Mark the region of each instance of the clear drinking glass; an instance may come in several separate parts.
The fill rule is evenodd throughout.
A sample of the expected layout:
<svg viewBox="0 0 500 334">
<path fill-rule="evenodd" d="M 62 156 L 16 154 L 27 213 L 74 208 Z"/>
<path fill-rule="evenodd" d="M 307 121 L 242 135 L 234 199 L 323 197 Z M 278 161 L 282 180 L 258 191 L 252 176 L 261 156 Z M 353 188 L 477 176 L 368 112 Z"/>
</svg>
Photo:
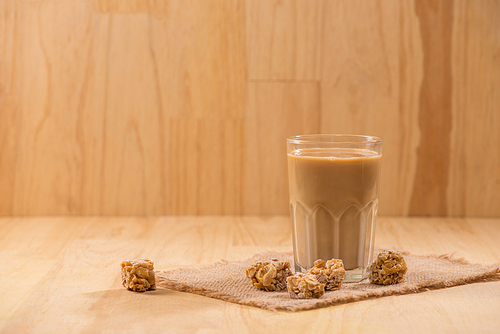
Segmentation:
<svg viewBox="0 0 500 334">
<path fill-rule="evenodd" d="M 314 261 L 318 259 L 328 260 L 332 258 L 342 259 L 346 270 L 344 282 L 360 281 L 368 276 L 369 266 L 373 259 L 373 251 L 376 219 L 378 207 L 378 195 L 382 150 L 382 140 L 377 137 L 358 135 L 317 134 L 319 135 L 300 135 L 287 138 L 287 147 L 290 203 L 293 237 L 294 263 L 296 272 L 304 272 L 313 267 Z"/>
</svg>

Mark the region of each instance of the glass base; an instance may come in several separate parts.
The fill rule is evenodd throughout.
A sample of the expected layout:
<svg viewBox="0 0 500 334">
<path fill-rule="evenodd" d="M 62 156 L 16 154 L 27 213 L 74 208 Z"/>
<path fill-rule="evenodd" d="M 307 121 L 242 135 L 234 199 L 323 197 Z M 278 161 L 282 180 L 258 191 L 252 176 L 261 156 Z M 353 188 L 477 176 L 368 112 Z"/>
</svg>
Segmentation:
<svg viewBox="0 0 500 334">
<path fill-rule="evenodd" d="M 352 270 L 346 270 L 346 273 L 345 273 L 343 282 L 346 283 L 359 282 L 368 277 L 368 272 L 367 268 L 363 269 L 364 268 L 360 267 Z"/>
<path fill-rule="evenodd" d="M 367 267 L 363 269 L 362 267 L 350 270 L 346 270 L 344 277 L 343 283 L 350 283 L 359 282 L 367 278 L 369 273 L 368 269 L 369 271 L 368 265 Z M 306 273 L 308 269 L 302 267 L 297 263 L 295 261 L 295 273 Z"/>
<path fill-rule="evenodd" d="M 306 273 L 307 271 L 307 269 L 300 266 L 297 262 L 296 260 L 294 266 L 295 270 L 295 274 L 300 273 Z"/>
</svg>

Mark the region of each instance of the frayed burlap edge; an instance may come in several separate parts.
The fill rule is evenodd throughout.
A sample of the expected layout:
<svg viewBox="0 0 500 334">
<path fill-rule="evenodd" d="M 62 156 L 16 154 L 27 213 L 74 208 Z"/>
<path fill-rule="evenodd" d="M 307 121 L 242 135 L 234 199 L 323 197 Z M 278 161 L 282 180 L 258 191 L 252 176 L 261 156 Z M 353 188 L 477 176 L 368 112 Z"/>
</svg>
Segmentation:
<svg viewBox="0 0 500 334">
<path fill-rule="evenodd" d="M 266 304 L 250 301 L 245 300 L 240 298 L 229 295 L 224 294 L 216 291 L 209 290 L 202 288 L 190 286 L 182 283 L 173 282 L 167 279 L 162 276 L 162 272 L 156 272 L 157 287 L 159 284 L 159 286 L 176 291 L 196 294 L 225 301 L 239 304 L 244 305 L 257 307 L 265 309 L 272 309 Z M 221 260 L 212 264 L 198 268 L 196 269 L 207 269 L 215 267 L 219 265 L 229 264 L 229 261 L 225 260 Z M 244 260 L 236 261 L 230 261 L 236 263 L 240 263 L 248 261 L 256 257 L 265 255 L 268 252 L 264 252 L 260 253 L 257 253 L 250 258 Z M 174 271 L 186 271 L 190 270 L 193 268 L 181 268 Z"/>
<path fill-rule="evenodd" d="M 156 272 L 157 280 L 157 286 L 176 291 L 196 294 L 225 301 L 242 305 L 251 306 L 272 311 L 290 311 L 292 312 L 310 310 L 371 299 L 394 295 L 403 295 L 458 286 L 472 283 L 500 281 L 500 263 L 486 266 L 487 271 L 480 274 L 470 276 L 464 279 L 457 279 L 444 282 L 425 282 L 409 287 L 402 287 L 397 291 L 380 290 L 379 292 L 371 291 L 370 295 L 360 296 L 348 296 L 334 300 L 318 300 L 313 306 L 307 305 L 282 306 L 278 305 L 270 305 L 256 301 L 244 299 L 214 291 L 202 288 L 190 286 L 182 283 L 174 282 L 164 278 L 161 272 Z M 435 254 L 417 255 L 404 251 L 403 254 L 418 257 L 429 257 L 448 260 L 448 261 L 463 264 L 473 264 L 462 258 L 453 258 L 454 254 L 445 254 L 439 255 Z M 238 263 L 247 262 L 255 258 L 263 256 L 270 252 L 277 253 L 272 250 L 267 252 L 257 253 L 253 256 L 247 259 L 239 261 L 233 261 L 221 260 L 215 263 L 196 269 L 206 269 L 221 265 L 228 264 L 229 262 Z M 181 268 L 174 271 L 187 271 L 194 268 Z M 291 255 L 291 251 L 285 254 Z"/>
</svg>

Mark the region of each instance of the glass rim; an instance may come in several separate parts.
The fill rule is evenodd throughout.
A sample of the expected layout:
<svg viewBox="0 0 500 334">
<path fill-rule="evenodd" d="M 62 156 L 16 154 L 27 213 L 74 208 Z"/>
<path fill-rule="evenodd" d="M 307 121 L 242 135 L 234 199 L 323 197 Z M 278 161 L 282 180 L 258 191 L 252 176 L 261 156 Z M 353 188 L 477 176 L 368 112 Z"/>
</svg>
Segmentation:
<svg viewBox="0 0 500 334">
<path fill-rule="evenodd" d="M 295 144 L 320 143 L 346 143 L 361 144 L 365 143 L 378 144 L 382 144 L 382 138 L 374 136 L 363 135 L 343 134 L 309 134 L 305 135 L 299 135 L 291 136 L 286 139 L 288 143 Z"/>
</svg>

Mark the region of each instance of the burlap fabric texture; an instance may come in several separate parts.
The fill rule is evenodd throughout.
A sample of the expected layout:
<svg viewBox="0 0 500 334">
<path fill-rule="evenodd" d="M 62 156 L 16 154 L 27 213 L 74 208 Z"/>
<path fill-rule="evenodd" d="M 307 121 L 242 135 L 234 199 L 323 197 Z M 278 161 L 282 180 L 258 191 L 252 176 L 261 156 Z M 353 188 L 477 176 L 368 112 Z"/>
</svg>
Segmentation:
<svg viewBox="0 0 500 334">
<path fill-rule="evenodd" d="M 328 291 L 319 299 L 298 300 L 290 298 L 287 291 L 281 292 L 267 292 L 255 288 L 245 274 L 247 266 L 257 261 L 265 261 L 274 258 L 292 262 L 292 253 L 267 252 L 258 254 L 247 260 L 230 262 L 223 260 L 207 267 L 201 268 L 187 268 L 161 272 L 156 272 L 157 285 L 166 288 L 177 291 L 193 293 L 230 302 L 272 310 L 300 311 L 391 295 L 398 295 L 421 292 L 431 289 L 445 288 L 469 283 L 500 280 L 500 264 L 487 266 L 478 264 L 472 264 L 460 259 L 453 259 L 448 255 L 432 255 L 422 256 L 404 253 L 404 257 L 408 267 L 404 283 L 386 286 L 372 284 L 366 279 L 357 283 L 343 283 L 341 289 L 336 291 Z"/>
</svg>

